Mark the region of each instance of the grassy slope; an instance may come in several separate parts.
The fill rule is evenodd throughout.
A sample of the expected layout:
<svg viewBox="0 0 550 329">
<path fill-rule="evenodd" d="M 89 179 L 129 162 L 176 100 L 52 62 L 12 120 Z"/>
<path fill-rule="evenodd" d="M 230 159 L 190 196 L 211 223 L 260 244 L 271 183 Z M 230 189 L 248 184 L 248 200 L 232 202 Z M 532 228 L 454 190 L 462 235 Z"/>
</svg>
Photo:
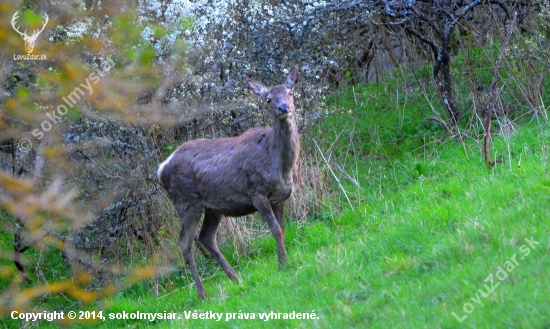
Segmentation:
<svg viewBox="0 0 550 329">
<path fill-rule="evenodd" d="M 354 185 L 344 183 L 351 196 L 355 208 L 338 212 L 328 207 L 317 219 L 302 226 L 289 224 L 286 238 L 289 266 L 280 272 L 277 267 L 275 243 L 269 236 L 253 241 L 253 256 L 236 259 L 231 249 L 222 249 L 241 277 L 242 284 L 232 283 L 212 261 L 198 256 L 197 261 L 203 277 L 214 276 L 204 282 L 211 299 L 199 302 L 189 276 L 172 275 L 171 281 L 182 288 L 160 298 L 150 296 L 151 287 L 146 283 L 134 286 L 101 305 L 106 312 L 212 311 L 217 312 L 316 312 L 318 320 L 271 320 L 268 326 L 286 328 L 458 328 L 547 328 L 550 324 L 550 264 L 549 251 L 550 179 L 545 151 L 550 142 L 550 128 L 540 124 L 527 124 L 508 137 L 495 137 L 493 151 L 500 163 L 492 170 L 488 170 L 481 157 L 481 145 L 471 139 L 462 143 L 456 140 L 439 143 L 436 138 L 443 136 L 436 126 L 424 127 L 421 113 L 411 101 L 406 114 L 387 102 L 387 92 L 370 86 L 368 90 L 356 90 L 351 105 L 342 104 L 356 109 L 350 114 L 344 111 L 334 115 L 324 123 L 327 146 L 339 135 L 333 152 L 341 159 L 349 156 L 351 145 L 359 162 L 346 166 L 358 179 L 363 189 L 354 192 Z M 213 328 L 222 327 L 257 328 L 261 320 L 206 321 L 181 319 L 176 321 L 106 321 L 104 326 L 115 328 L 128 325 L 156 327 Z M 480 293 L 486 291 L 484 280 L 491 274 L 500 285 L 484 299 Z M 540 243 L 527 255 L 519 249 L 531 238 Z M 502 283 L 495 276 L 498 266 L 511 269 Z M 519 265 L 513 270 L 507 262 L 514 256 Z M 461 324 L 451 313 L 460 318 L 468 314 Z M 475 302 L 476 292 L 482 305 Z"/>
</svg>

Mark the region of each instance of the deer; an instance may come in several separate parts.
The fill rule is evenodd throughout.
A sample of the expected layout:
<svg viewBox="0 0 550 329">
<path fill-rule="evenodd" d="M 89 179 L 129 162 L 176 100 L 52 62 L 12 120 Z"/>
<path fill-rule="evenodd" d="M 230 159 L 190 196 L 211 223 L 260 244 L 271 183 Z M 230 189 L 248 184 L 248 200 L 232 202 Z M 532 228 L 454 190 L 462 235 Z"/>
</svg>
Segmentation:
<svg viewBox="0 0 550 329">
<path fill-rule="evenodd" d="M 18 11 L 16 11 L 12 18 L 11 24 L 14 29 L 23 39 L 25 43 L 25 49 L 28 54 L 31 54 L 34 48 L 37 37 L 38 38 L 39 34 L 41 34 L 45 28 L 49 20 L 48 14 L 44 14 L 44 17 L 45 21 L 43 24 L 42 28 L 39 30 L 34 30 L 33 34 L 31 36 L 27 35 L 27 31 L 26 29 L 24 33 L 19 31 L 19 26 L 16 26 L 16 21 L 18 18 Z"/>
<path fill-rule="evenodd" d="M 295 119 L 294 89 L 298 82 L 298 67 L 294 65 L 283 84 L 267 88 L 260 82 L 247 78 L 248 85 L 254 94 L 266 101 L 273 120 L 272 128 L 252 128 L 235 137 L 207 139 L 197 139 L 183 143 L 159 166 L 157 174 L 159 179 L 181 220 L 182 226 L 178 244 L 181 249 L 186 262 L 192 273 L 199 299 L 208 297 L 197 270 L 192 248 L 202 215 L 204 216 L 198 239 L 198 245 L 209 252 L 232 281 L 241 282 L 238 276 L 217 247 L 216 234 L 221 221 L 225 216 L 238 217 L 259 212 L 268 225 L 277 245 L 278 261 L 281 268 L 287 260 L 284 244 L 284 222 L 283 218 L 285 202 L 290 196 L 293 190 L 300 150 L 300 139 Z"/>
</svg>

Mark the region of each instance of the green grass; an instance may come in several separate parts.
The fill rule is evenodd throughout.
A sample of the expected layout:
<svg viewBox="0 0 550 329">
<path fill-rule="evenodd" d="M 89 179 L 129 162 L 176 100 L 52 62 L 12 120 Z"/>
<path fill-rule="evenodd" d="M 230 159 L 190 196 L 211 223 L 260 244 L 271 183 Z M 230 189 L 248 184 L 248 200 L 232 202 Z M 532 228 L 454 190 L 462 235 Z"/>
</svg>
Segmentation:
<svg viewBox="0 0 550 329">
<path fill-rule="evenodd" d="M 483 146 L 474 138 L 450 139 L 436 126 L 422 123 L 427 113 L 420 111 L 422 99 L 409 98 L 410 109 L 396 107 L 394 97 L 384 87 L 355 88 L 357 106 L 351 93 L 336 101 L 344 108 L 324 121 L 321 135 L 313 136 L 326 148 L 334 142 L 333 155 L 358 180 L 361 189 L 343 179 L 342 183 L 351 197 L 354 211 L 343 200 L 339 206 L 328 203 L 318 218 L 303 225 L 288 223 L 286 242 L 289 264 L 283 270 L 278 270 L 275 242 L 268 236 L 252 240 L 251 255 L 238 257 L 227 245 L 221 249 L 242 279 L 241 285 L 231 282 L 215 262 L 198 255 L 197 262 L 210 298 L 204 302 L 199 300 L 188 271 L 154 281 L 163 286 L 172 284 L 171 292 L 152 296 L 154 284 L 147 280 L 87 308 L 101 310 L 104 316 L 125 312 L 176 312 L 182 319 L 149 322 L 142 320 L 107 320 L 101 325 L 107 328 L 134 327 L 173 328 L 256 328 L 264 324 L 279 328 L 548 328 L 550 324 L 550 260 L 548 251 L 550 230 L 550 179 L 547 155 L 550 150 L 550 127 L 539 123 L 525 123 L 509 136 L 495 136 L 492 149 L 497 165 L 490 171 L 484 163 L 481 152 Z M 185 311 L 245 314 L 254 314 L 257 319 L 211 320 L 185 320 Z M 259 319 L 259 314 L 272 312 L 314 314 L 318 318 L 309 320 L 273 319 L 267 323 Z M 340 188 L 334 183 L 332 201 L 336 204 Z M 491 276 L 496 287 L 493 292 L 486 294 Z M 16 327 L 18 322 L 4 319 L 5 326 Z M 527 244 L 526 237 L 540 243 L 532 248 Z M 62 310 L 81 310 L 77 305 L 71 305 Z M 307 140 L 303 147 L 314 150 Z"/>
</svg>

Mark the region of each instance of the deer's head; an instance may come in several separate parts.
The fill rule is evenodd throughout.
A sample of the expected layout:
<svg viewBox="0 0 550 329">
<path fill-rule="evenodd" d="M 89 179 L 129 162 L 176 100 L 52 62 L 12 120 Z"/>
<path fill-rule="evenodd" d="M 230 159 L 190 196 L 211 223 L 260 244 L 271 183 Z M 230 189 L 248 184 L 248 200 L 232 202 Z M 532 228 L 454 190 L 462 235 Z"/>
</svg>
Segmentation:
<svg viewBox="0 0 550 329">
<path fill-rule="evenodd" d="M 24 33 L 19 31 L 19 26 L 16 26 L 16 21 L 18 17 L 18 12 L 16 11 L 12 18 L 12 22 L 11 22 L 14 29 L 18 34 L 20 34 L 23 39 L 25 43 L 25 49 L 27 53 L 27 54 L 31 54 L 34 48 L 35 42 L 40 33 L 43 31 L 48 22 L 49 18 L 47 14 L 44 14 L 44 17 L 45 21 L 43 24 L 42 28 L 39 30 L 34 30 L 33 34 L 30 36 L 26 34 L 27 30 L 26 29 Z"/>
<path fill-rule="evenodd" d="M 262 83 L 248 78 L 248 83 L 253 92 L 260 97 L 266 100 L 270 109 L 275 117 L 282 120 L 292 117 L 294 113 L 294 103 L 293 90 L 298 82 L 298 67 L 294 66 L 287 77 L 284 84 L 274 86 L 270 88 L 265 87 Z"/>
</svg>

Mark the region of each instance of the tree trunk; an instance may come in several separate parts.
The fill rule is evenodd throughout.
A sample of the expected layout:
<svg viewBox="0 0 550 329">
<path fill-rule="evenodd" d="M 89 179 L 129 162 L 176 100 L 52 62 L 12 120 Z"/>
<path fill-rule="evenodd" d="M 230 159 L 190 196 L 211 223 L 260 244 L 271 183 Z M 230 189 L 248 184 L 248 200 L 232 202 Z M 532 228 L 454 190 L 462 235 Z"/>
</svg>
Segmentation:
<svg viewBox="0 0 550 329">
<path fill-rule="evenodd" d="M 450 36 L 446 36 L 442 38 L 436 60 L 434 64 L 433 73 L 435 83 L 439 93 L 449 114 L 452 123 L 456 126 L 461 121 L 461 113 L 456 107 L 454 103 L 452 91 L 452 82 L 450 68 Z"/>
</svg>

